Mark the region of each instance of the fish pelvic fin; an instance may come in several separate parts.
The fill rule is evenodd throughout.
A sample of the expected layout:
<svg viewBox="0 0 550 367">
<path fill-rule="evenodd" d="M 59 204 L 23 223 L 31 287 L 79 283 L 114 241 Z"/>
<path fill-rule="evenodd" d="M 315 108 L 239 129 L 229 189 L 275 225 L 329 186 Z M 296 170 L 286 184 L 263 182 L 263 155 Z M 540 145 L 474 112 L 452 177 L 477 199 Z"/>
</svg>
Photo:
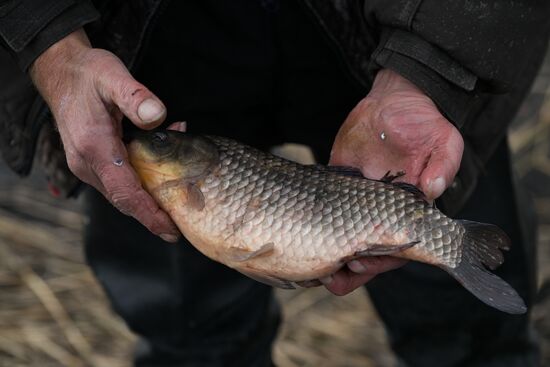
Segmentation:
<svg viewBox="0 0 550 367">
<path fill-rule="evenodd" d="M 493 225 L 469 221 L 459 220 L 466 230 L 462 240 L 463 249 L 461 262 L 455 267 L 442 267 L 449 273 L 476 297 L 488 305 L 507 313 L 514 314 L 522 314 L 526 312 L 527 308 L 523 300 L 509 284 L 496 275 L 489 272 L 486 268 L 494 269 L 502 263 L 504 259 L 501 250 L 508 250 L 510 246 L 510 239 L 501 229 Z"/>
<path fill-rule="evenodd" d="M 255 258 L 262 256 L 266 256 L 270 254 L 274 251 L 274 243 L 270 242 L 262 246 L 257 250 L 251 250 L 239 247 L 233 246 L 229 248 L 229 255 L 231 260 L 237 262 L 244 262 L 249 260 Z"/>
</svg>

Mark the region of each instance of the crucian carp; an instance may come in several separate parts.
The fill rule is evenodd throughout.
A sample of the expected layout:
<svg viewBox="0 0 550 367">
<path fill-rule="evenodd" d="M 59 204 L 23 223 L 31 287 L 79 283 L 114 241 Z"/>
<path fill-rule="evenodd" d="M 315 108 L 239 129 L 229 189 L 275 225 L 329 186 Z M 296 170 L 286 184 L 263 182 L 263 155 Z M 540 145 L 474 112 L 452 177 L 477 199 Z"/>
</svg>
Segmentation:
<svg viewBox="0 0 550 367">
<path fill-rule="evenodd" d="M 305 283 L 331 275 L 352 259 L 368 256 L 388 255 L 438 266 L 446 271 L 483 302 L 505 312 L 516 314 L 526 312 L 525 304 L 512 287 L 487 269 L 494 269 L 503 262 L 502 250 L 509 249 L 510 241 L 503 231 L 492 225 L 449 218 L 424 200 L 422 194 L 414 186 L 395 182 L 390 178 L 375 180 L 365 178 L 356 170 L 350 168 L 298 164 L 225 138 L 210 136 L 201 136 L 168 130 L 167 131 L 137 132 L 128 144 L 130 162 L 137 172 L 144 187 L 170 216 L 187 239 L 203 254 L 259 281 L 283 288 L 294 288 L 295 284 Z"/>
</svg>

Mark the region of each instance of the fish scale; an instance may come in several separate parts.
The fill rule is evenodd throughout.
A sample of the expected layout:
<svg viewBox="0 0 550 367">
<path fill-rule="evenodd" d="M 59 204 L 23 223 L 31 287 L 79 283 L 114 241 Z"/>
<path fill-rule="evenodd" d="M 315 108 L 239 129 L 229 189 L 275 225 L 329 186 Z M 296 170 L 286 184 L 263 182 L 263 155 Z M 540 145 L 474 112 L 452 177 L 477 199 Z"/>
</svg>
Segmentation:
<svg viewBox="0 0 550 367">
<path fill-rule="evenodd" d="M 269 203 L 270 210 L 254 209 L 248 216 L 264 219 L 248 227 L 240 227 L 243 245 L 255 251 L 265 244 L 278 240 L 283 241 L 287 250 L 294 243 L 308 243 L 307 249 L 293 249 L 294 256 L 315 256 L 326 261 L 335 262 L 334 256 L 338 256 L 338 250 L 349 248 L 348 244 L 358 237 L 367 243 L 382 242 L 382 235 L 393 235 L 398 229 L 409 228 L 415 236 L 405 238 L 401 241 L 413 242 L 418 241 L 431 250 L 441 246 L 431 242 L 431 234 L 422 221 L 437 221 L 438 217 L 429 215 L 432 211 L 430 206 L 422 199 L 386 183 L 344 176 L 330 172 L 320 172 L 312 167 L 308 169 L 291 162 L 259 152 L 251 148 L 247 149 L 231 141 L 213 137 L 213 141 L 219 147 L 220 171 L 216 178 L 207 180 L 201 189 L 212 203 L 231 199 L 236 207 L 245 207 L 256 198 Z M 458 248 L 451 246 L 448 251 L 440 254 L 440 262 L 449 266 L 456 266 Z M 423 220 L 406 220 L 406 212 L 423 210 Z M 293 265 L 298 268 L 293 271 L 299 273 L 302 259 L 296 258 L 291 263 L 286 260 L 285 268 L 289 269 Z M 251 186 L 257 194 L 248 198 L 238 192 Z M 223 181 L 232 182 L 232 188 L 216 191 Z M 300 209 L 296 208 L 299 194 L 303 197 L 316 199 L 311 201 L 300 200 Z M 222 206 L 213 215 L 227 217 Z M 289 236 L 274 236 L 271 230 L 285 232 Z M 316 227 L 308 231 L 301 231 L 306 224 Z M 343 226 L 345 220 L 354 222 L 354 226 Z M 437 227 L 444 228 L 448 223 L 442 220 Z M 357 194 L 350 204 L 350 192 Z M 356 252 L 365 250 L 368 246 L 356 248 Z M 404 205 L 390 205 L 401 200 Z M 296 216 L 296 210 L 303 210 L 303 214 Z M 208 192 L 217 192 L 217 196 L 209 196 Z M 342 259 L 353 254 L 341 254 Z M 265 218 L 269 216 L 274 216 L 270 222 Z M 278 261 L 275 255 L 270 261 Z M 222 233 L 226 228 L 217 228 Z M 257 227 L 263 228 L 258 232 Z"/>
<path fill-rule="evenodd" d="M 503 231 L 492 225 L 448 218 L 425 200 L 420 192 L 409 185 L 365 178 L 349 167 L 327 167 L 319 165 L 300 165 L 222 137 L 203 137 L 173 131 L 141 132 L 128 145 L 129 157 L 145 188 L 170 216 L 190 242 L 205 255 L 265 283 L 290 289 L 297 283 L 316 284 L 316 280 L 336 272 L 350 260 L 364 256 L 389 255 L 431 264 L 444 269 L 482 301 L 505 312 L 524 313 L 526 308 L 520 297 L 506 282 L 488 271 L 486 267 L 493 269 L 503 262 L 502 250 L 509 249 L 510 241 Z"/>
</svg>

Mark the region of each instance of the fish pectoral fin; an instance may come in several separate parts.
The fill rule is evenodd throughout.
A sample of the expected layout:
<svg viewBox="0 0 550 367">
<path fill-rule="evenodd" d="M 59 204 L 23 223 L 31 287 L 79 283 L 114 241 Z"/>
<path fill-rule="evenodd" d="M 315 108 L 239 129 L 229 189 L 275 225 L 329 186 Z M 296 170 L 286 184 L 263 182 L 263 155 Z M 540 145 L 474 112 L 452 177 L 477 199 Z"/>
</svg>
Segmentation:
<svg viewBox="0 0 550 367">
<path fill-rule="evenodd" d="M 244 262 L 257 257 L 264 256 L 271 254 L 274 250 L 274 245 L 271 241 L 270 243 L 265 244 L 257 250 L 252 251 L 252 250 L 240 247 L 234 246 L 229 248 L 230 256 L 230 260 L 237 262 Z"/>
<path fill-rule="evenodd" d="M 261 273 L 252 269 L 237 269 L 236 270 L 249 277 L 259 282 L 275 287 L 285 289 L 297 289 L 290 281 L 278 278 L 267 274 Z"/>
<path fill-rule="evenodd" d="M 202 192 L 195 184 L 191 183 L 187 183 L 187 204 L 193 208 L 199 211 L 203 210 L 205 206 L 205 200 L 204 196 Z"/>
<path fill-rule="evenodd" d="M 376 244 L 370 245 L 367 249 L 355 252 L 354 257 L 356 258 L 361 257 L 376 256 L 391 255 L 403 251 L 412 247 L 421 241 L 415 241 L 409 243 L 396 245 L 380 244 Z"/>
</svg>

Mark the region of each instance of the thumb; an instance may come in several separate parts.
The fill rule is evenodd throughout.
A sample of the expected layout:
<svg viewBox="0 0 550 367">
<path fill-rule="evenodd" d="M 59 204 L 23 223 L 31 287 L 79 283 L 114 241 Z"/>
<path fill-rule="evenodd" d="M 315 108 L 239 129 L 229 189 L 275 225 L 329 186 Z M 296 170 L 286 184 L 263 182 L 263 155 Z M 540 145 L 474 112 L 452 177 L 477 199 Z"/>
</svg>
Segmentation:
<svg viewBox="0 0 550 367">
<path fill-rule="evenodd" d="M 423 171 L 419 180 L 420 188 L 425 193 L 427 200 L 434 200 L 443 194 L 443 193 L 453 181 L 459 169 L 463 151 L 463 143 L 462 138 L 458 134 L 458 140 L 451 141 L 442 148 L 433 151 L 426 167 Z"/>
<path fill-rule="evenodd" d="M 114 104 L 118 106 L 122 113 L 138 127 L 144 129 L 152 129 L 160 125 L 166 117 L 166 108 L 159 98 L 154 95 L 148 88 L 135 80 L 124 66 L 117 74 L 116 79 L 106 82 L 103 89 L 104 91 L 103 95 L 108 96 Z"/>
</svg>

